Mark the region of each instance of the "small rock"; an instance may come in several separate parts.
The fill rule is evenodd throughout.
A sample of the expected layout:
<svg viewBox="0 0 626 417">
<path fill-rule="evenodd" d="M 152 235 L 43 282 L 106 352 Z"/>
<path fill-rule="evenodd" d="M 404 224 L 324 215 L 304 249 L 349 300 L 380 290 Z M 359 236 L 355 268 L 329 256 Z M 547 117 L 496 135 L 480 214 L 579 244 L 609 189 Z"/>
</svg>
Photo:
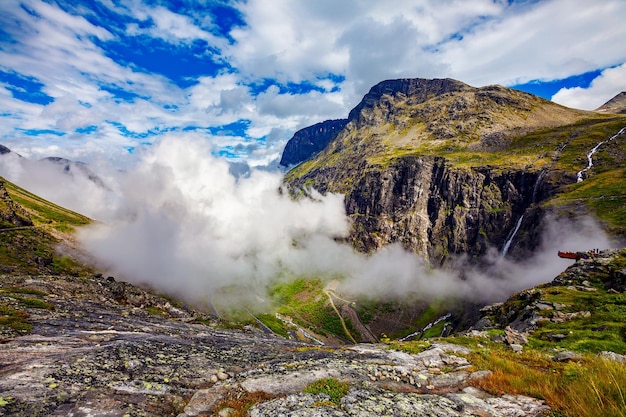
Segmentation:
<svg viewBox="0 0 626 417">
<path fill-rule="evenodd" d="M 518 353 L 522 352 L 523 348 L 524 347 L 520 344 L 516 344 L 514 343 L 515 344 L 510 344 L 509 346 L 514 352 Z"/>
<path fill-rule="evenodd" d="M 491 375 L 494 372 L 487 370 L 480 370 L 471 373 L 468 378 L 468 380 L 478 380 L 483 379 Z"/>
<path fill-rule="evenodd" d="M 210 389 L 204 389 L 196 392 L 184 409 L 185 414 L 190 417 L 198 416 L 202 413 L 210 412 L 215 405 L 221 400 L 222 400 L 225 394 L 222 390 Z"/>
<path fill-rule="evenodd" d="M 626 355 L 617 354 L 617 353 L 610 351 L 603 351 L 598 354 L 598 356 L 604 359 L 610 360 L 626 364 Z"/>
<path fill-rule="evenodd" d="M 228 407 L 221 409 L 218 413 L 218 417 L 230 417 L 233 413 L 234 411 L 235 410 L 229 407 Z"/>
<path fill-rule="evenodd" d="M 224 380 L 228 379 L 228 375 L 224 372 L 218 372 L 216 376 L 220 381 L 224 381 Z"/>
<path fill-rule="evenodd" d="M 553 357 L 553 360 L 557 362 L 567 362 L 582 359 L 582 355 L 569 351 L 564 351 L 557 354 Z"/>
<path fill-rule="evenodd" d="M 548 340 L 555 342 L 561 341 L 567 337 L 567 335 L 559 333 L 555 334 L 551 334 L 547 335 Z"/>
<path fill-rule="evenodd" d="M 509 326 L 508 325 L 505 329 L 505 336 L 507 341 L 509 345 L 517 344 L 522 345 L 528 343 L 528 341 L 526 337 L 521 333 L 513 329 Z"/>
</svg>

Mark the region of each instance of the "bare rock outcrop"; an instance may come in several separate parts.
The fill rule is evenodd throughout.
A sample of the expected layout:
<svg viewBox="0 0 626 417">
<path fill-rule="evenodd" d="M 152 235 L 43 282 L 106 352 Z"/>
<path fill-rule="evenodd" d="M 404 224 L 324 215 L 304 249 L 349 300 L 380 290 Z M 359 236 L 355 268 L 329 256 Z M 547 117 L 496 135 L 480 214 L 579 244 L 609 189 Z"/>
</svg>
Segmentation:
<svg viewBox="0 0 626 417">
<path fill-rule="evenodd" d="M 228 399 L 252 396 L 257 399 L 249 414 L 253 416 L 274 416 L 283 413 L 303 416 L 410 415 L 425 413 L 454 416 L 486 415 L 495 416 L 537 416 L 549 410 L 542 401 L 520 396 L 493 396 L 470 386 L 470 381 L 489 374 L 472 368 L 466 356 L 470 350 L 461 346 L 439 343 L 416 355 L 386 349 L 386 345 L 364 344 L 340 348 L 312 346 L 265 334 L 255 329 L 230 330 L 220 329 L 218 320 L 128 284 L 104 277 L 30 276 L 3 275 L 0 301 L 5 309 L 20 310 L 32 328 L 28 334 L 4 336 L 0 357 L 0 414 L 7 416 L 120 416 L 124 415 L 194 417 L 204 415 L 229 415 Z M 330 402 L 324 394 L 302 394 L 303 388 L 322 378 L 332 378 L 348 384 L 349 390 L 339 403 Z"/>
</svg>

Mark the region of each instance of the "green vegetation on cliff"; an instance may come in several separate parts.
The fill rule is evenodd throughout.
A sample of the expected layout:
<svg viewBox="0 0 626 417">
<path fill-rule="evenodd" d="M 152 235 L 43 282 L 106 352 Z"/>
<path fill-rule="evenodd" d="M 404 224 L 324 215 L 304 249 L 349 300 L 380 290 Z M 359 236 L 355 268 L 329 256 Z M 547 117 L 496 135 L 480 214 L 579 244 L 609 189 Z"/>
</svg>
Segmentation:
<svg viewBox="0 0 626 417">
<path fill-rule="evenodd" d="M 0 230 L 0 266 L 3 272 L 79 274 L 91 270 L 70 257 L 59 252 L 59 247 L 64 246 L 67 250 L 71 250 L 72 239 L 71 234 L 76 228 L 90 223 L 91 219 L 59 206 L 33 194 L 4 179 L 0 179 L 0 187 L 7 192 L 5 196 L 3 210 L 8 210 L 7 204 L 21 216 L 28 219 L 27 225 L 7 224 Z"/>
</svg>

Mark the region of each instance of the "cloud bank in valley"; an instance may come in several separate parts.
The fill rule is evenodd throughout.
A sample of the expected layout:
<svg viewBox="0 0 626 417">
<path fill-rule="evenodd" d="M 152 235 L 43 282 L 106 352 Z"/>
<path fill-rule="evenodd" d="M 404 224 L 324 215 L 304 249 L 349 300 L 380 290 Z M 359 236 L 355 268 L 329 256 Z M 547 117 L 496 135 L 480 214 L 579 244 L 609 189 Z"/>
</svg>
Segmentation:
<svg viewBox="0 0 626 417">
<path fill-rule="evenodd" d="M 342 196 L 332 194 L 294 201 L 281 188 L 281 174 L 254 170 L 246 177 L 235 178 L 229 171 L 229 163 L 214 157 L 207 151 L 201 138 L 166 139 L 142 156 L 141 163 L 118 178 L 119 203 L 109 221 L 87 228 L 80 233 L 80 241 L 99 263 L 121 279 L 142 283 L 197 301 L 205 300 L 218 290 L 233 285 L 239 286 L 252 293 L 262 294 L 266 285 L 274 280 L 298 276 L 329 278 L 343 276 L 340 290 L 346 293 L 371 297 L 398 298 L 409 296 L 433 297 L 454 296 L 489 301 L 506 297 L 511 293 L 552 279 L 570 263 L 556 257 L 558 249 L 581 250 L 610 247 L 611 243 L 591 220 L 580 221 L 576 226 L 559 221 L 552 221 L 543 238 L 542 247 L 533 258 L 520 262 L 512 262 L 495 254 L 485 259 L 482 267 L 471 267 L 459 260 L 456 268 L 432 270 L 422 258 L 395 245 L 389 246 L 370 256 L 355 252 L 352 247 L 336 240 L 349 234 L 350 222 L 345 213 Z"/>
</svg>

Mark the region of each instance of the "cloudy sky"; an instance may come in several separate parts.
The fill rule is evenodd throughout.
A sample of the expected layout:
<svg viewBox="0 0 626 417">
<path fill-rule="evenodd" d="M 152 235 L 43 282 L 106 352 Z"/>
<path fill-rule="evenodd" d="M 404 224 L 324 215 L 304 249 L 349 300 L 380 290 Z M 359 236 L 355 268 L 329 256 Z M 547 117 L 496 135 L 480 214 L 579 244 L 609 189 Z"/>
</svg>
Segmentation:
<svg viewBox="0 0 626 417">
<path fill-rule="evenodd" d="M 131 163 L 134 157 L 166 135 L 192 136 L 203 139 L 213 154 L 258 165 L 274 164 L 289 137 L 298 129 L 326 119 L 345 117 L 372 85 L 382 80 L 402 77 L 455 78 L 474 86 L 500 84 L 526 90 L 571 107 L 594 109 L 626 88 L 626 0 L 393 0 L 75 0 L 71 1 L 1 0 L 0 13 L 0 143 L 28 157 L 58 156 L 89 162 L 105 159 L 122 167 Z"/>
</svg>

